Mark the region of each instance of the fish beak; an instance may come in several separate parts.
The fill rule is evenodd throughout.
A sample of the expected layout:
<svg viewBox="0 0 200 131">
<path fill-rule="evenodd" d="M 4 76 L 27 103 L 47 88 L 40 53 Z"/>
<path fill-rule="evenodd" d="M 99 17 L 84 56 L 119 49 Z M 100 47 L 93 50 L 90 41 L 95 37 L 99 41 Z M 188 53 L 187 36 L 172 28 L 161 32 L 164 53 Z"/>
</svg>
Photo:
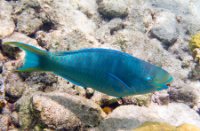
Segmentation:
<svg viewBox="0 0 200 131">
<path fill-rule="evenodd" d="M 167 83 L 171 83 L 173 81 L 173 77 L 172 76 L 168 79 Z"/>
<path fill-rule="evenodd" d="M 164 84 L 168 87 L 172 86 L 171 85 L 172 80 L 173 82 L 173 77 L 170 77 L 165 83 L 167 84 Z"/>
<path fill-rule="evenodd" d="M 158 86 L 157 90 L 159 91 L 164 89 L 168 89 L 168 87 L 169 87 L 171 82 L 173 81 L 173 77 L 170 77 L 167 81 L 162 84 L 157 84 L 159 83 L 155 84 Z"/>
<path fill-rule="evenodd" d="M 169 83 L 167 83 L 166 86 L 171 86 L 171 84 Z"/>
</svg>

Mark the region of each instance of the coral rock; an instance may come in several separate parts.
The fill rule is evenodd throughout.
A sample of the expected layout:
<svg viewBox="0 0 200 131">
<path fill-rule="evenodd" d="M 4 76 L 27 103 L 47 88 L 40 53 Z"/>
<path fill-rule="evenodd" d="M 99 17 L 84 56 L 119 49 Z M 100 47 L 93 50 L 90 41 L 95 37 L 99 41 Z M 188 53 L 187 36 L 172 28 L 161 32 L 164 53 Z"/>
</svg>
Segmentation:
<svg viewBox="0 0 200 131">
<path fill-rule="evenodd" d="M 66 93 L 56 93 L 55 92 L 51 93 L 38 95 L 34 95 L 32 99 L 32 107 L 35 113 L 36 118 L 40 118 L 39 119 L 43 124 L 48 126 L 49 127 L 57 129 L 79 129 L 83 126 L 90 127 L 97 126 L 100 122 L 105 114 L 102 111 L 96 104 L 84 98 L 77 96 L 73 96 Z"/>
<path fill-rule="evenodd" d="M 155 24 L 152 28 L 151 31 L 152 35 L 159 39 L 160 40 L 166 45 L 163 45 L 167 47 L 171 45 L 172 45 L 175 40 L 176 40 L 178 36 L 176 26 L 176 22 L 175 15 L 173 13 L 167 12 L 162 12 L 156 16 Z"/>
<path fill-rule="evenodd" d="M 101 0 L 103 1 L 99 3 L 99 7 L 98 9 L 101 14 L 106 18 L 110 19 L 116 17 L 126 17 L 128 14 L 128 5 L 125 0 Z"/>
<path fill-rule="evenodd" d="M 12 34 L 13 33 L 15 28 L 15 24 L 12 18 L 11 19 L 12 6 L 10 6 L 8 2 L 3 0 L 1 0 L 0 3 L 0 11 L 1 9 L 0 16 L 0 39 L 1 39 L 7 36 Z"/>
<path fill-rule="evenodd" d="M 20 32 L 24 33 L 28 35 L 35 33 L 42 25 L 43 23 L 41 19 L 39 17 L 38 19 L 37 13 L 33 10 L 35 9 L 29 8 L 25 10 L 21 13 L 21 14 L 17 16 L 17 30 Z"/>
<path fill-rule="evenodd" d="M 9 75 L 8 75 L 5 81 L 5 95 L 7 96 L 7 100 L 10 102 L 14 102 L 18 100 L 22 95 L 26 87 L 26 85 L 17 74 L 11 74 Z"/>
</svg>

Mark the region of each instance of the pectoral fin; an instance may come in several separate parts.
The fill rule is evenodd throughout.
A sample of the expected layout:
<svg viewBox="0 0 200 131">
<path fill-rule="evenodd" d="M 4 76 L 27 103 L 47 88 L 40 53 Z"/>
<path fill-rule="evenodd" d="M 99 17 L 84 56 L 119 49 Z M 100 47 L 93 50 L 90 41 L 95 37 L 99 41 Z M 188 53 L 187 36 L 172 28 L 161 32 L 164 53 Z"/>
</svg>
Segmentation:
<svg viewBox="0 0 200 131">
<path fill-rule="evenodd" d="M 131 89 L 128 85 L 119 78 L 113 74 L 109 73 L 108 74 L 115 84 L 117 84 L 121 87 L 125 89 Z"/>
<path fill-rule="evenodd" d="M 54 73 L 64 78 L 65 79 L 66 79 L 76 85 L 81 86 L 84 88 L 86 88 L 88 86 L 83 83 L 77 81 L 65 74 L 61 73 Z"/>
</svg>

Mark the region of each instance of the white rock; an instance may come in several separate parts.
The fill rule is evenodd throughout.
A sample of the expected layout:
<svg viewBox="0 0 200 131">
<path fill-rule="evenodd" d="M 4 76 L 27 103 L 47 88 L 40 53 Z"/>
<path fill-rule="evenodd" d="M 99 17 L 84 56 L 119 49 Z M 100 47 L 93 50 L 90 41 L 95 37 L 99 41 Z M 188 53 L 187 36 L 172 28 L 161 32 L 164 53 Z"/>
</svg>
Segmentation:
<svg viewBox="0 0 200 131">
<path fill-rule="evenodd" d="M 165 9 L 169 10 L 177 14 L 180 14 L 185 13 L 185 14 L 189 12 L 189 8 L 188 4 L 189 5 L 191 1 L 189 0 L 183 0 L 185 1 L 177 0 L 167 0 L 169 1 L 161 0 L 148 0 L 146 4 L 152 8 L 156 8 Z"/>
<path fill-rule="evenodd" d="M 21 33 L 15 32 L 14 32 L 11 36 L 7 37 L 4 39 L 3 38 L 3 42 L 12 42 L 10 41 L 17 42 L 15 41 L 20 42 L 21 42 L 34 45 L 35 46 L 39 47 L 37 41 L 36 40 L 29 37 Z"/>
<path fill-rule="evenodd" d="M 194 34 L 198 32 L 199 30 L 200 32 L 200 22 L 199 24 L 200 18 L 200 14 L 199 16 L 200 8 L 200 1 L 196 0 L 191 0 L 193 1 L 190 1 L 189 5 L 189 9 L 190 15 L 189 13 L 188 17 L 185 17 L 185 21 L 187 22 L 189 32 L 192 34 Z"/>
<path fill-rule="evenodd" d="M 13 33 L 14 29 L 15 29 L 15 25 L 13 19 L 11 17 L 12 10 L 12 6 L 10 5 L 9 4 L 7 1 L 1 0 L 0 3 L 0 39 L 1 39 Z"/>
<path fill-rule="evenodd" d="M 34 111 L 38 113 L 37 114 L 35 113 L 36 116 L 40 118 L 40 121 L 46 125 L 51 128 L 63 130 L 62 129 L 70 130 L 71 129 L 77 129 L 81 128 L 81 122 L 74 114 L 74 113 L 67 109 L 66 106 L 61 105 L 64 103 L 58 103 L 59 98 L 61 101 L 59 102 L 64 102 L 63 99 L 66 96 L 63 94 L 64 96 L 60 95 L 50 96 L 49 97 L 44 95 L 34 95 L 32 99 L 32 106 Z M 52 100 L 53 98 L 57 100 Z"/>
<path fill-rule="evenodd" d="M 89 17 L 97 17 L 94 15 L 98 15 L 97 10 L 98 7 L 96 1 L 94 0 L 77 0 L 79 1 L 75 0 L 76 1 L 77 1 L 78 8 L 85 14 Z"/>
<path fill-rule="evenodd" d="M 167 0 L 169 1 L 161 0 L 149 0 L 145 2 L 145 6 L 148 8 L 159 10 L 161 11 L 166 10 L 167 10 L 173 13 L 177 16 L 181 18 L 181 32 L 182 30 L 185 34 L 186 31 L 189 31 L 190 34 L 194 34 L 198 31 L 200 30 L 200 26 L 199 22 L 200 18 L 199 13 L 200 5 L 200 1 L 196 0 L 183 0 L 185 1 L 177 0 Z"/>
<path fill-rule="evenodd" d="M 190 106 L 190 107 L 194 107 L 200 104 L 200 87 L 199 89 L 200 85 L 200 82 L 196 81 L 197 82 L 187 81 L 186 84 L 185 84 L 181 86 L 183 88 L 177 89 L 173 89 L 173 88 L 169 90 L 169 93 L 168 91 L 170 98 L 170 100 L 176 102 L 184 103 Z"/>
<path fill-rule="evenodd" d="M 99 40 L 101 40 L 101 42 L 105 42 L 108 38 L 109 40 L 111 36 L 112 35 L 119 30 L 120 30 L 122 29 L 124 25 L 123 26 L 123 22 L 120 18 L 116 18 L 111 20 L 107 23 L 102 23 L 102 26 L 101 24 L 100 28 L 97 29 L 95 33 L 95 37 Z"/>
<path fill-rule="evenodd" d="M 57 24 L 57 26 L 64 26 L 64 28 L 69 30 L 78 29 L 85 33 L 92 34 L 96 28 L 96 26 L 94 22 L 92 20 L 88 19 L 86 15 L 80 11 L 75 9 L 78 7 L 77 2 L 66 1 L 64 0 L 59 1 L 55 1 L 39 0 L 40 5 L 42 9 L 43 9 L 53 22 Z"/>
<path fill-rule="evenodd" d="M 9 125 L 10 119 L 9 115 L 0 115 L 0 129 L 3 130 L 10 130 L 8 129 Z"/>
<path fill-rule="evenodd" d="M 101 14 L 106 18 L 110 19 L 116 17 L 126 17 L 128 14 L 128 7 L 127 0 L 102 0 L 99 5 L 99 8 L 98 9 Z"/>
<path fill-rule="evenodd" d="M 43 22 L 41 18 L 40 19 L 38 13 L 36 13 L 34 9 L 30 8 L 28 8 L 24 10 L 23 11 L 21 14 L 17 15 L 17 27 L 16 27 L 18 31 L 26 34 L 29 35 L 34 33 L 42 26 Z"/>
<path fill-rule="evenodd" d="M 38 95 L 34 95 L 32 99 L 32 107 L 36 114 L 35 115 L 39 117 L 40 121 L 46 125 L 58 129 L 67 129 L 69 130 L 74 129 L 78 129 L 82 126 L 91 127 L 97 126 L 105 115 L 99 106 L 93 102 L 79 96 L 75 96 L 65 93 L 53 92 L 51 93 Z"/>
<path fill-rule="evenodd" d="M 119 131 L 126 130 L 131 130 L 139 126 L 145 122 L 163 122 L 176 126 L 178 126 L 184 123 L 188 123 L 193 124 L 199 127 L 200 127 L 200 117 L 194 110 L 190 109 L 187 105 L 174 103 L 172 103 L 166 106 L 151 105 L 150 107 L 142 107 L 130 105 L 128 106 L 121 106 L 114 110 L 100 125 L 98 129 L 100 130 Z"/>
<path fill-rule="evenodd" d="M 38 41 L 42 42 L 40 43 L 45 43 L 46 48 L 47 48 L 54 51 L 57 50 L 61 51 L 74 50 L 82 48 L 97 47 L 99 44 L 97 40 L 91 35 L 85 33 L 79 30 L 74 30 L 70 31 L 62 30 L 61 29 L 59 30 L 53 31 L 49 33 L 42 32 L 38 32 L 36 38 L 37 36 Z"/>
<path fill-rule="evenodd" d="M 12 74 L 10 73 L 6 78 L 5 88 L 5 92 L 7 99 L 7 101 L 12 102 L 16 102 L 22 95 L 25 89 L 26 89 L 26 85 L 19 76 L 19 75 L 12 73 Z"/>
<path fill-rule="evenodd" d="M 173 42 L 177 39 L 178 35 L 176 27 L 177 26 L 176 23 L 176 19 L 174 14 L 170 12 L 162 12 L 158 13 L 158 15 L 155 15 L 155 22 L 151 30 L 152 35 L 159 39 L 161 41 L 167 45 L 165 45 L 163 46 L 168 46 L 173 44 Z"/>
</svg>

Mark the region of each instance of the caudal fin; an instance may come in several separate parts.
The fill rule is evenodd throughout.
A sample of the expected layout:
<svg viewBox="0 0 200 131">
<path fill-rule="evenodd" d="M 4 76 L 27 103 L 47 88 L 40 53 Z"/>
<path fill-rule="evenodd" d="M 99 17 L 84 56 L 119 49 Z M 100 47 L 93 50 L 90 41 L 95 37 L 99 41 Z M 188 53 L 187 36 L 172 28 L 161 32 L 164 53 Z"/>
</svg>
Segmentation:
<svg viewBox="0 0 200 131">
<path fill-rule="evenodd" d="M 43 60 L 47 54 L 47 52 L 43 50 L 41 50 L 33 46 L 19 42 L 6 42 L 2 44 L 11 45 L 12 45 L 16 46 L 25 51 L 25 60 L 23 66 L 17 69 L 16 71 L 23 72 L 39 71 L 43 70 L 42 67 L 41 61 L 43 61 Z"/>
</svg>

